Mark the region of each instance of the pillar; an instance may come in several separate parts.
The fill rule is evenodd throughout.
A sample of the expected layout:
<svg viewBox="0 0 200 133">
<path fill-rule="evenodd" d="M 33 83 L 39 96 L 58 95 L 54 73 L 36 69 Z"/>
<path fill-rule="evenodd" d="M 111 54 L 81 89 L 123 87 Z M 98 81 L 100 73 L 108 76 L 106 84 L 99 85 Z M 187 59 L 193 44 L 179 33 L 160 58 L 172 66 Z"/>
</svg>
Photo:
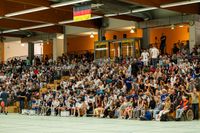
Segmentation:
<svg viewBox="0 0 200 133">
<path fill-rule="evenodd" d="M 3 63 L 4 59 L 4 45 L 3 41 L 0 41 L 0 63 Z"/>
<path fill-rule="evenodd" d="M 32 65 L 32 61 L 34 58 L 34 43 L 30 42 L 28 42 L 28 57 L 31 62 Z"/>
<path fill-rule="evenodd" d="M 144 49 L 148 49 L 149 47 L 150 40 L 150 36 L 149 29 L 148 28 L 144 28 L 143 31 L 143 36 L 142 41 L 141 45 L 142 43 L 141 48 Z"/>
<path fill-rule="evenodd" d="M 67 54 L 67 47 L 68 43 L 67 38 L 67 29 L 65 25 L 64 28 L 64 36 L 63 34 L 64 38 L 64 53 Z"/>
<path fill-rule="evenodd" d="M 98 41 L 102 41 L 102 37 L 105 36 L 105 29 L 103 28 L 99 28 L 98 31 Z"/>
<path fill-rule="evenodd" d="M 198 21 L 194 22 L 190 25 L 189 34 L 190 34 L 189 47 L 191 53 L 192 51 L 192 50 L 195 46 L 196 45 L 200 44 L 200 22 L 196 22 Z"/>
<path fill-rule="evenodd" d="M 64 52 L 64 38 L 62 37 L 61 36 L 60 34 L 58 35 L 57 36 L 53 38 L 53 60 L 56 60 L 60 55 L 61 57 Z"/>
</svg>

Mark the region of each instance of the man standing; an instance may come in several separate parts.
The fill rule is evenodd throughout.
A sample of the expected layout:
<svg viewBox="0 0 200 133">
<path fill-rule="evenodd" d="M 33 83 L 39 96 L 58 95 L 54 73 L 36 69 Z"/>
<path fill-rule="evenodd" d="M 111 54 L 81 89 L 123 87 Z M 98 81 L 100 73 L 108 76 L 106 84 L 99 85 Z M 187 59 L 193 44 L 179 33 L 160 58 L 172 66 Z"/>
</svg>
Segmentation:
<svg viewBox="0 0 200 133">
<path fill-rule="evenodd" d="M 164 33 L 162 33 L 162 35 L 160 39 L 161 41 L 160 48 L 162 56 L 165 52 L 166 42 L 166 37 Z"/>
<path fill-rule="evenodd" d="M 22 87 L 18 93 L 17 91 L 17 96 L 19 100 L 20 104 L 20 114 L 22 111 L 23 108 L 24 110 L 24 106 L 26 95 L 25 89 Z"/>
<path fill-rule="evenodd" d="M 145 50 L 144 50 L 141 55 L 142 59 L 143 62 L 145 66 L 148 66 L 149 58 L 149 53 Z"/>
<path fill-rule="evenodd" d="M 2 92 L 0 96 L 1 100 L 1 105 L 3 113 L 5 113 L 7 116 L 7 112 L 8 100 L 7 99 L 9 98 L 9 94 L 5 91 L 5 87 L 4 89 L 3 87 Z"/>
<path fill-rule="evenodd" d="M 151 54 L 152 63 L 155 69 L 157 66 L 157 60 L 159 55 L 159 51 L 155 46 L 151 49 L 150 53 L 151 51 L 150 55 Z"/>
</svg>

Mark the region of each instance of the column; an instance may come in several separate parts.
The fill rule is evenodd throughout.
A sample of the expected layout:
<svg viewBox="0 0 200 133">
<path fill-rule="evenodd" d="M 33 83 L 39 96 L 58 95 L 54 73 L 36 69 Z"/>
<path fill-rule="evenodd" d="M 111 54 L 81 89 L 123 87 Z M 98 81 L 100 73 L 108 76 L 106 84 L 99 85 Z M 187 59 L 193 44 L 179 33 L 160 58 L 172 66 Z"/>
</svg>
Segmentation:
<svg viewBox="0 0 200 133">
<path fill-rule="evenodd" d="M 31 62 L 32 65 L 32 61 L 34 58 L 34 43 L 30 42 L 28 42 L 28 57 Z"/>
<path fill-rule="evenodd" d="M 189 32 L 190 36 L 189 45 L 190 52 L 192 52 L 192 48 L 193 49 L 195 45 L 200 44 L 200 22 L 196 22 L 198 21 L 194 22 L 194 23 L 190 25 Z"/>
<path fill-rule="evenodd" d="M 144 28 L 143 31 L 143 36 L 142 41 L 141 45 L 142 43 L 141 48 L 144 49 L 148 49 L 149 48 L 150 38 L 149 40 L 150 36 L 149 29 L 148 28 Z"/>
<path fill-rule="evenodd" d="M 102 41 L 102 37 L 105 36 L 105 29 L 103 28 L 99 28 L 98 31 L 98 41 Z"/>
<path fill-rule="evenodd" d="M 67 43 L 68 45 L 67 38 L 67 29 L 65 25 L 64 28 L 64 36 L 63 34 L 64 38 L 64 53 L 67 54 Z"/>
<path fill-rule="evenodd" d="M 56 34 L 58 35 L 54 38 L 53 39 L 53 60 L 56 60 L 60 55 L 61 57 L 64 52 L 64 39 L 62 35 L 62 38 L 60 34 Z"/>
</svg>

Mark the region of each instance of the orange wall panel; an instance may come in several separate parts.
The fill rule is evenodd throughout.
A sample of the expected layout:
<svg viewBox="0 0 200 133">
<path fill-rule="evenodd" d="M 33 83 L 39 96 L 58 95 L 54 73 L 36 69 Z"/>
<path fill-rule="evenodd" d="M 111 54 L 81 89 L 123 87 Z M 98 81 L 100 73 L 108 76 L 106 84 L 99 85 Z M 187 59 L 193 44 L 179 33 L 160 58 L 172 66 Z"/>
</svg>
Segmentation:
<svg viewBox="0 0 200 133">
<path fill-rule="evenodd" d="M 2 42 L 0 42 L 0 61 L 3 62 L 4 60 L 4 43 Z"/>
<path fill-rule="evenodd" d="M 53 45 L 52 41 L 47 42 L 49 43 L 45 42 L 43 44 L 43 55 L 49 55 L 47 56 L 51 58 L 53 54 Z"/>
<path fill-rule="evenodd" d="M 72 37 L 67 39 L 68 41 L 68 45 L 67 50 L 70 54 L 70 52 L 87 51 L 85 50 L 93 51 L 94 49 L 94 42 L 97 41 L 98 41 L 98 37 L 96 34 L 94 38 L 90 38 L 90 35 L 86 36 L 82 36 Z M 136 33 L 130 33 L 130 31 L 107 31 L 105 35 L 106 36 L 106 40 L 111 40 L 113 39 L 113 35 L 117 35 L 117 39 L 121 39 L 123 38 L 123 34 L 127 34 L 127 38 L 140 37 L 142 37 L 142 30 L 140 29 L 138 29 Z"/>
<path fill-rule="evenodd" d="M 159 38 L 158 39 L 158 48 L 160 45 L 160 38 L 163 32 L 165 34 L 167 38 L 166 43 L 166 52 L 168 53 L 172 53 L 172 49 L 175 42 L 176 44 L 179 40 L 182 41 L 189 40 L 189 26 L 185 26 L 183 27 L 177 27 L 173 30 L 172 30 L 169 28 L 155 28 L 150 29 L 150 44 L 154 44 L 155 42 L 155 37 Z"/>
<path fill-rule="evenodd" d="M 82 36 L 72 37 L 67 39 L 68 43 L 67 47 L 67 51 L 70 52 L 84 51 L 88 50 L 90 51 L 94 50 L 94 42 L 98 40 L 97 34 L 96 36 L 95 34 L 94 38 L 90 38 L 90 35 L 86 36 Z"/>
</svg>

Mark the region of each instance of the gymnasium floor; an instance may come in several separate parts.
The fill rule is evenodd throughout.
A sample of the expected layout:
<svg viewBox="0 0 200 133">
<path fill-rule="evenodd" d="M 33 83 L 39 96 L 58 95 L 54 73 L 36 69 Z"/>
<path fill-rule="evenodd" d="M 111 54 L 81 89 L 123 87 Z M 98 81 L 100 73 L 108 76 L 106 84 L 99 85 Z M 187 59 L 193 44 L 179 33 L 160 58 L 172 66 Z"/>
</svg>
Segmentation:
<svg viewBox="0 0 200 133">
<path fill-rule="evenodd" d="M 152 121 L 148 122 L 133 120 L 106 119 L 91 118 L 87 118 L 61 117 L 57 117 L 49 116 L 51 117 L 41 116 L 25 116 L 17 114 L 10 114 L 6 116 L 1 114 L 0 115 L 0 133 L 162 133 L 199 133 L 200 131 L 200 121 L 180 122 L 158 122 Z"/>
</svg>

